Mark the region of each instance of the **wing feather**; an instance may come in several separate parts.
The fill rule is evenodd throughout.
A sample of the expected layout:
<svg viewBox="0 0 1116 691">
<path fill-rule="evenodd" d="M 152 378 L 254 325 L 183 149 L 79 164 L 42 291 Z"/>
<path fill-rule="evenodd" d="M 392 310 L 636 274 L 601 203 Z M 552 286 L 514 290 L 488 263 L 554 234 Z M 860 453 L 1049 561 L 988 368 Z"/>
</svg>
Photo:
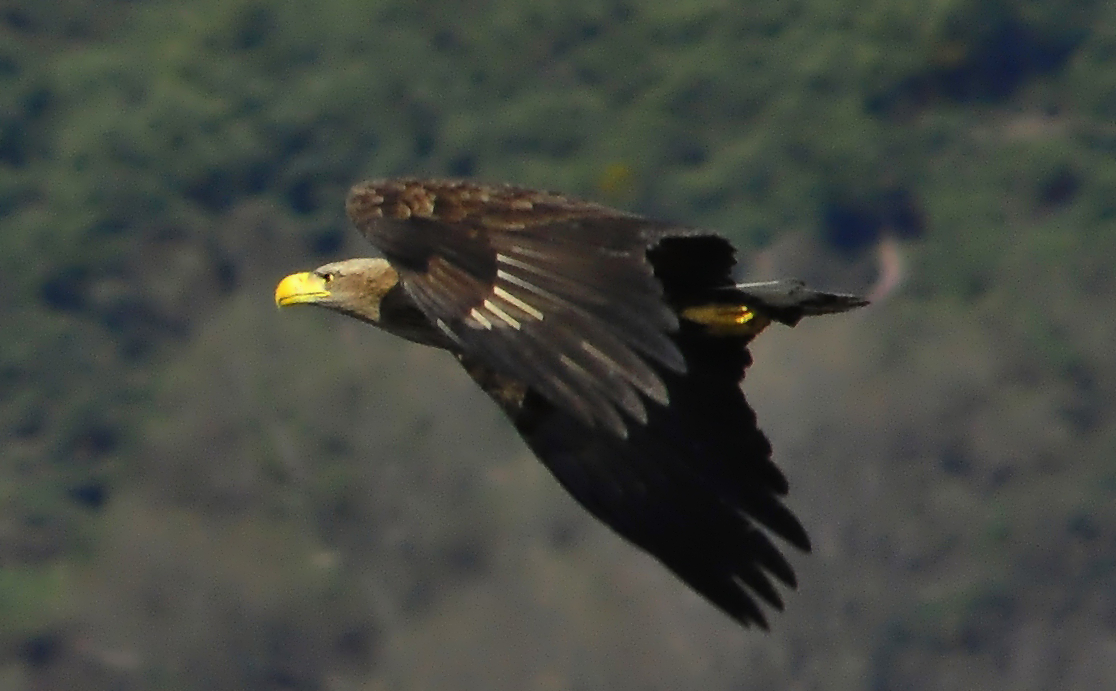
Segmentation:
<svg viewBox="0 0 1116 691">
<path fill-rule="evenodd" d="M 760 430 L 738 384 L 751 360 L 743 339 L 707 337 L 685 326 L 674 336 L 689 366 L 685 375 L 658 368 L 670 394 L 670 406 L 648 408 L 647 424 L 632 428 L 626 440 L 585 424 L 582 420 L 540 396 L 528 393 L 520 409 L 508 411 L 529 446 L 561 483 L 588 510 L 627 539 L 650 553 L 697 591 L 742 624 L 768 625 L 760 602 L 779 611 L 784 605 L 776 583 L 795 587 L 795 572 L 773 541 L 774 535 L 806 551 L 810 543 L 800 523 L 779 501 L 787 481 L 771 460 L 771 447 Z"/>
<path fill-rule="evenodd" d="M 675 316 L 677 304 L 700 304 L 714 292 L 732 287 L 733 249 L 725 239 L 554 195 L 509 187 L 487 187 L 461 182 L 407 180 L 359 184 L 349 196 L 348 211 L 355 225 L 395 265 L 405 292 L 426 317 L 448 335 L 468 373 L 504 407 L 529 446 L 565 488 L 595 516 L 664 564 L 698 592 L 741 623 L 767 626 L 764 607 L 783 608 L 779 585 L 795 587 L 795 573 L 774 538 L 808 551 L 810 541 L 798 520 L 782 503 L 788 481 L 771 460 L 771 449 L 738 385 L 751 361 L 746 337 L 711 335 Z"/>
<path fill-rule="evenodd" d="M 515 188 L 492 188 L 453 183 L 396 181 L 358 185 L 351 193 L 348 207 L 353 223 L 397 267 L 403 287 L 423 313 L 467 353 L 504 375 L 516 378 L 593 426 L 600 426 L 623 438 L 631 423 L 647 420 L 643 397 L 663 406 L 667 403 L 667 390 L 652 363 L 671 371 L 684 371 L 685 362 L 669 334 L 679 327 L 676 314 L 663 300 L 663 290 L 646 256 L 652 222 L 599 206 Z"/>
</svg>

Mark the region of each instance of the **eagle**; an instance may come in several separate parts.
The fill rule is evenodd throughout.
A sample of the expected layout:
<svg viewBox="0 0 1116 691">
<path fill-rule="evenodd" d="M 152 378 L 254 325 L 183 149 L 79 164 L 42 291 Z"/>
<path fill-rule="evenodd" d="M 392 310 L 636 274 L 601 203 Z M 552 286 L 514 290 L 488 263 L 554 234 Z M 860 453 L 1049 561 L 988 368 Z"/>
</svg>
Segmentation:
<svg viewBox="0 0 1116 691">
<path fill-rule="evenodd" d="M 844 312 L 868 303 L 857 296 L 813 291 L 796 279 L 744 284 L 734 280 L 735 248 L 717 233 L 652 219 L 554 193 L 467 181 L 406 178 L 359 183 L 350 190 L 345 208 L 352 223 L 383 256 L 338 261 L 283 278 L 274 292 L 277 305 L 315 305 L 361 320 L 411 341 L 449 351 L 474 381 L 500 406 L 532 451 L 579 504 L 628 541 L 649 553 L 698 593 L 741 625 L 769 628 L 765 608 L 783 610 L 782 588 L 796 588 L 796 576 L 775 538 L 807 553 L 811 543 L 801 523 L 783 502 L 789 487 L 740 384 L 751 361 L 748 343 L 774 321 L 791 327 L 806 316 Z"/>
</svg>

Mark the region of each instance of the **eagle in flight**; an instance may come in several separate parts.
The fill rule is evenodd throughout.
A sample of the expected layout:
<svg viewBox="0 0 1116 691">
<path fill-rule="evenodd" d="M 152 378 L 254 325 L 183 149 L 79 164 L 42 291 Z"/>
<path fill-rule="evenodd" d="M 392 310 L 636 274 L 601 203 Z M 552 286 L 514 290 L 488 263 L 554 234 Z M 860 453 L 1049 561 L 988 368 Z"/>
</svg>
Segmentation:
<svg viewBox="0 0 1116 691">
<path fill-rule="evenodd" d="M 788 487 L 739 385 L 751 360 L 747 344 L 772 321 L 792 326 L 805 316 L 842 312 L 868 304 L 856 296 L 816 292 L 793 280 L 743 284 L 733 280 L 734 247 L 718 234 L 651 219 L 552 193 L 454 180 L 399 179 L 361 183 L 352 188 L 347 201 L 348 217 L 384 257 L 347 259 L 283 278 L 274 293 L 277 305 L 316 305 L 360 319 L 414 342 L 446 349 L 507 415 L 530 448 L 580 504 L 615 531 L 656 558 L 700 594 L 741 624 L 768 627 L 760 602 L 782 610 L 782 599 L 775 582 L 794 588 L 796 575 L 772 538 L 809 552 L 810 542 L 801 524 L 783 503 Z"/>
</svg>

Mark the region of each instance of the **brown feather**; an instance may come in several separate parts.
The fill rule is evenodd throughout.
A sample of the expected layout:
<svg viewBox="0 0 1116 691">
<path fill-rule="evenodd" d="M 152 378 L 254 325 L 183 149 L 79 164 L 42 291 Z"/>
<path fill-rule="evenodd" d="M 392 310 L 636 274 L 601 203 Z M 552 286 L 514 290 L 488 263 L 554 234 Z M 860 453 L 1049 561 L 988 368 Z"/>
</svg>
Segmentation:
<svg viewBox="0 0 1116 691">
<path fill-rule="evenodd" d="M 762 605 L 782 609 L 779 585 L 795 587 L 795 573 L 775 542 L 776 537 L 803 551 L 811 548 L 806 532 L 782 500 L 789 486 L 738 384 L 752 360 L 746 345 L 772 320 L 792 324 L 804 316 L 842 311 L 865 304 L 857 297 L 814 292 L 794 281 L 737 285 L 732 278 L 735 250 L 727 240 L 707 232 L 645 218 L 547 192 L 458 181 L 406 179 L 363 183 L 353 188 L 346 206 L 353 223 L 389 260 L 350 260 L 318 269 L 318 276 L 331 275 L 336 290 L 318 304 L 369 321 L 407 338 L 453 351 L 471 377 L 502 407 L 536 455 L 579 502 L 618 533 L 654 556 L 703 596 L 744 625 L 768 626 Z M 379 280 L 357 290 L 362 269 Z"/>
</svg>

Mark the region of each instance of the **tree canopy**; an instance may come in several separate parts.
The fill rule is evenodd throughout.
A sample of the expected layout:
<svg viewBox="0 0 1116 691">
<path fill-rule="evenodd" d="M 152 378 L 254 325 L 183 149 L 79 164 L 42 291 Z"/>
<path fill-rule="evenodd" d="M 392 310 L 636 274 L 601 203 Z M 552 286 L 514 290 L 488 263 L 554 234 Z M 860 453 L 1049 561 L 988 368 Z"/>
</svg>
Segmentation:
<svg viewBox="0 0 1116 691">
<path fill-rule="evenodd" d="M 1114 674 L 1116 539 L 1116 366 L 1113 361 L 1116 236 L 1116 5 L 1098 0 L 770 0 L 636 3 L 619 0 L 401 2 L 342 0 L 12 0 L 0 12 L 0 373 L 0 683 L 11 688 L 313 688 L 773 688 L 1101 688 Z M 881 239 L 898 242 L 905 272 L 899 289 L 860 320 L 814 327 L 810 338 L 764 334 L 746 388 L 792 482 L 792 502 L 818 540 L 818 558 L 800 561 L 802 588 L 769 638 L 747 637 L 664 585 L 564 499 L 490 407 L 442 357 L 321 316 L 314 325 L 275 315 L 269 295 L 276 278 L 299 268 L 367 251 L 344 220 L 343 193 L 359 179 L 400 174 L 463 176 L 551 189 L 726 233 L 749 252 L 742 259 L 757 279 L 792 273 L 830 290 L 864 290 L 874 281 Z M 338 331 L 325 356 L 304 367 L 324 328 Z"/>
</svg>

